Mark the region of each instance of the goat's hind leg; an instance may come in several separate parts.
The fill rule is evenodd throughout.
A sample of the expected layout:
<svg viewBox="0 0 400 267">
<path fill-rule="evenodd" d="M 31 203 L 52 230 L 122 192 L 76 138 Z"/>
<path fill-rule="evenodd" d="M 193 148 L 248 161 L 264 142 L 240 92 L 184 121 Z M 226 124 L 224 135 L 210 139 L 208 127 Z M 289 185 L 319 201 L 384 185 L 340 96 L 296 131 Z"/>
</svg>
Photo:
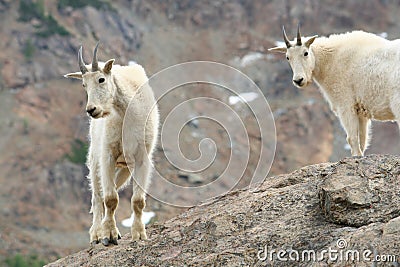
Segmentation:
<svg viewBox="0 0 400 267">
<path fill-rule="evenodd" d="M 346 132 L 347 136 L 347 141 L 351 148 L 351 152 L 352 156 L 363 156 L 363 153 L 360 148 L 359 135 L 359 120 L 358 116 L 355 111 L 356 110 L 350 109 L 344 109 L 346 110 L 342 110 L 338 113 L 340 121 Z"/>
<path fill-rule="evenodd" d="M 136 161 L 134 173 L 133 192 L 131 203 L 132 209 L 134 213 L 134 222 L 131 228 L 132 240 L 137 240 L 141 239 L 143 240 L 147 239 L 146 231 L 145 226 L 142 221 L 142 214 L 145 207 L 145 192 L 149 184 L 150 177 L 151 165 L 150 160 L 145 150 L 138 152 L 135 158 Z"/>
<path fill-rule="evenodd" d="M 138 189 L 136 194 L 132 196 L 131 204 L 134 212 L 134 221 L 131 230 L 132 240 L 146 240 L 147 236 L 144 223 L 142 221 L 142 216 L 143 210 L 145 206 L 145 195 L 144 193 L 140 193 L 138 192 L 142 189 Z"/>
<path fill-rule="evenodd" d="M 370 138 L 369 139 L 370 125 L 371 120 L 367 118 L 359 115 L 359 135 L 360 149 L 363 155 L 369 144 Z"/>
<path fill-rule="evenodd" d="M 391 107 L 392 113 L 393 113 L 398 126 L 400 132 L 400 104 L 399 106 L 398 102 L 400 99 L 400 92 L 397 92 L 393 98 L 393 102 L 391 103 Z"/>
</svg>

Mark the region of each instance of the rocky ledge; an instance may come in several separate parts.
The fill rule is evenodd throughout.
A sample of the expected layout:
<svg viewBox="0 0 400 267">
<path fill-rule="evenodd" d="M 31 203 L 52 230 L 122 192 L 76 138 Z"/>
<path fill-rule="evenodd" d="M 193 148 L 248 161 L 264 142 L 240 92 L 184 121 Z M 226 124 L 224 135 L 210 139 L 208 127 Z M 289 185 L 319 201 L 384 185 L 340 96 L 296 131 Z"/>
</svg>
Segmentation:
<svg viewBox="0 0 400 267">
<path fill-rule="evenodd" d="M 106 247 L 98 245 L 61 259 L 47 266 L 292 266 L 399 266 L 400 258 L 400 156 L 372 155 L 371 156 L 346 158 L 336 163 L 326 163 L 308 166 L 289 174 L 268 178 L 256 189 L 235 191 L 208 201 L 162 224 L 155 223 L 148 228 L 149 241 L 132 242 L 129 235 L 123 237 L 118 246 Z"/>
</svg>

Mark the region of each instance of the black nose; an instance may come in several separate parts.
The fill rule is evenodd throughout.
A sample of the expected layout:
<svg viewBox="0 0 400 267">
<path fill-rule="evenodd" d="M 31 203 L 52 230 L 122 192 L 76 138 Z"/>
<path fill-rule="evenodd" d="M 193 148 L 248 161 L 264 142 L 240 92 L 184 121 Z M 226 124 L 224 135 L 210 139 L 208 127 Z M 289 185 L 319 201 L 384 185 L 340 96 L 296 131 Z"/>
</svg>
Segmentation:
<svg viewBox="0 0 400 267">
<path fill-rule="evenodd" d="M 300 86 L 302 82 L 304 79 L 302 78 L 300 78 L 296 80 L 293 80 L 293 82 Z"/>
<path fill-rule="evenodd" d="M 93 107 L 91 108 L 86 110 L 89 115 L 91 115 L 95 112 L 96 108 L 97 107 Z"/>
</svg>

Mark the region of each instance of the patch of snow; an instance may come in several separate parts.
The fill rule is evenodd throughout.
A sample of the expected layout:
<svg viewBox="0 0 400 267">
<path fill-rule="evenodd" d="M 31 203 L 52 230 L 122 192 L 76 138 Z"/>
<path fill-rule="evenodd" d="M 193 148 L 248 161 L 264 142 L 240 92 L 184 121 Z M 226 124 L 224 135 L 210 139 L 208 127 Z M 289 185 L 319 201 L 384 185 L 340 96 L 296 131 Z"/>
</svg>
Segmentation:
<svg viewBox="0 0 400 267">
<path fill-rule="evenodd" d="M 379 36 L 386 39 L 388 37 L 388 33 L 387 32 L 383 32 L 377 35 Z"/>
<path fill-rule="evenodd" d="M 274 113 L 273 111 L 273 116 L 277 118 L 278 117 L 285 114 L 287 111 L 288 110 L 284 108 L 281 108 L 277 109 Z"/>
<path fill-rule="evenodd" d="M 247 93 L 242 93 L 236 96 L 230 96 L 229 99 L 229 103 L 230 105 L 234 105 L 240 102 L 250 102 L 254 100 L 259 96 L 257 93 L 253 92 L 245 92 Z"/>
<path fill-rule="evenodd" d="M 344 147 L 345 150 L 351 150 L 351 148 L 349 144 L 345 144 Z"/>
<path fill-rule="evenodd" d="M 201 136 L 198 132 L 192 131 L 191 133 L 192 137 L 196 138 L 200 138 Z"/>
<path fill-rule="evenodd" d="M 242 67 L 246 67 L 250 65 L 259 60 L 264 58 L 264 55 L 262 53 L 256 52 L 251 52 L 247 54 L 240 60 L 240 66 Z"/>
<path fill-rule="evenodd" d="M 278 47 L 286 47 L 286 43 L 282 41 L 275 41 L 275 45 Z"/>
<path fill-rule="evenodd" d="M 310 106 L 314 104 L 315 104 L 316 100 L 315 102 L 315 99 L 311 98 L 307 100 L 307 105 L 311 105 Z"/>
<path fill-rule="evenodd" d="M 266 59 L 269 60 L 275 59 L 275 58 L 271 53 L 266 55 Z"/>
<path fill-rule="evenodd" d="M 257 61 L 263 59 L 265 59 L 269 56 L 259 52 L 251 52 L 245 55 L 241 58 L 238 56 L 236 56 L 228 63 L 235 66 L 239 68 L 243 68 L 249 66 L 253 64 Z"/>
<path fill-rule="evenodd" d="M 142 217 L 142 221 L 144 224 L 148 224 L 155 215 L 155 213 L 151 211 L 149 212 L 143 212 Z M 122 220 L 122 225 L 125 227 L 130 228 L 132 225 L 134 221 L 134 214 L 132 213 L 131 217 L 127 219 Z"/>
<path fill-rule="evenodd" d="M 199 120 L 196 118 L 195 118 L 191 120 L 187 123 L 188 125 L 189 126 L 190 126 L 194 128 L 198 128 L 199 126 Z M 196 117 L 195 115 L 192 115 L 191 118 Z"/>
</svg>

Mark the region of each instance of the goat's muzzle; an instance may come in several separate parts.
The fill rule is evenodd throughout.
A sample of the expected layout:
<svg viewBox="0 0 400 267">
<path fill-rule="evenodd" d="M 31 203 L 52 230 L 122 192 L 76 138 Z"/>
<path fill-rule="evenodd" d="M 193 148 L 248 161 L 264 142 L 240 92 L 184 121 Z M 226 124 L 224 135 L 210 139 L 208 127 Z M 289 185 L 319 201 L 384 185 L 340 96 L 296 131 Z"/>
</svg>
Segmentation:
<svg viewBox="0 0 400 267">
<path fill-rule="evenodd" d="M 300 78 L 293 79 L 293 82 L 296 86 L 301 87 L 304 85 L 304 78 L 300 77 Z"/>
<path fill-rule="evenodd" d="M 94 118 L 95 118 L 99 117 L 97 116 L 102 112 L 100 111 L 95 107 L 97 106 L 88 106 L 86 110 L 86 111 L 88 114 L 89 115 Z"/>
</svg>

